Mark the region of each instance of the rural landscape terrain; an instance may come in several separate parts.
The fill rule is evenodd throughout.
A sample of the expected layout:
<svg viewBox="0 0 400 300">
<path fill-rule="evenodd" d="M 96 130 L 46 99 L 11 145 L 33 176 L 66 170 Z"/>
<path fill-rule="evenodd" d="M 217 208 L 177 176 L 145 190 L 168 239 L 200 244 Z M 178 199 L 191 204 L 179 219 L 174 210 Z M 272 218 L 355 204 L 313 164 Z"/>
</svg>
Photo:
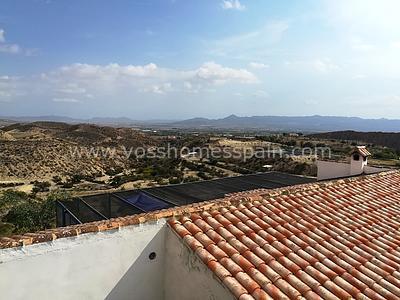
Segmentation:
<svg viewBox="0 0 400 300">
<path fill-rule="evenodd" d="M 374 155 L 375 163 L 382 163 L 386 165 L 396 165 L 400 149 L 398 133 L 378 132 L 361 132 L 351 131 L 320 133 L 315 134 L 258 129 L 216 128 L 198 130 L 197 126 L 188 127 L 189 121 L 181 121 L 185 125 L 178 127 L 176 121 L 172 124 L 144 124 L 133 127 L 113 125 L 100 125 L 85 123 L 72 124 L 50 121 L 23 122 L 2 120 L 0 130 L 0 189 L 13 188 L 26 192 L 46 192 L 60 189 L 75 192 L 81 192 L 114 189 L 130 189 L 138 187 L 179 183 L 273 170 L 308 176 L 316 176 L 315 160 L 321 150 L 330 148 L 329 159 L 345 159 L 351 148 L 358 144 L 367 144 Z M 205 150 L 215 149 L 215 147 L 233 155 L 212 157 L 206 156 Z M 156 149 L 166 149 L 162 156 L 155 154 Z M 172 153 L 173 149 L 180 150 L 185 148 L 186 152 Z M 307 147 L 308 153 L 296 151 Z M 263 151 L 261 158 L 258 152 Z M 134 151 L 140 148 L 141 152 Z"/>
<path fill-rule="evenodd" d="M 200 128 L 196 125 L 188 126 L 189 121 L 181 125 L 175 122 L 171 124 L 137 124 L 129 126 L 125 122 L 116 124 L 70 123 L 50 121 L 21 122 L 21 120 L 2 120 L 0 130 L 0 221 L 0 234 L 5 235 L 43 229 L 54 226 L 54 201 L 94 193 L 141 188 L 198 181 L 270 171 L 278 171 L 307 176 L 317 176 L 316 160 L 324 154 L 326 159 L 345 160 L 354 145 L 366 145 L 373 154 L 371 164 L 389 167 L 399 167 L 399 154 L 398 133 L 365 132 L 346 131 L 340 132 L 317 133 L 274 130 L 236 128 Z M 216 150 L 225 155 L 210 156 L 210 151 Z M 158 153 L 158 149 L 164 149 L 163 153 Z"/>
</svg>

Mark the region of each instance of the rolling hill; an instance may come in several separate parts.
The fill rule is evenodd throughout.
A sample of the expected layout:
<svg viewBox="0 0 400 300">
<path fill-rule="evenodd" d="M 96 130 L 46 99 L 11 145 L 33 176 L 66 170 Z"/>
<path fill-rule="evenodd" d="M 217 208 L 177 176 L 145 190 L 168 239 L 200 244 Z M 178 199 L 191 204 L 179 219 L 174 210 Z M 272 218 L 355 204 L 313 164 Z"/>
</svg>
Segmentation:
<svg viewBox="0 0 400 300">
<path fill-rule="evenodd" d="M 149 137 L 137 130 L 128 128 L 103 127 L 91 124 L 79 124 L 73 125 L 60 122 L 35 122 L 24 124 L 14 124 L 0 128 L 0 178 L 50 178 L 55 175 L 74 173 L 84 174 L 103 173 L 109 168 L 129 166 L 130 162 L 126 157 L 124 150 L 141 146 L 151 146 L 156 143 Z M 86 150 L 91 148 L 98 149 L 117 148 L 117 151 L 113 157 L 86 155 Z M 77 151 L 83 151 L 81 155 Z"/>
<path fill-rule="evenodd" d="M 337 131 L 335 132 L 330 132 L 310 135 L 310 137 L 321 139 L 331 139 L 353 141 L 358 142 L 362 142 L 370 144 L 374 144 L 391 148 L 400 151 L 400 133 L 388 132 L 367 132 L 345 131 Z"/>
</svg>

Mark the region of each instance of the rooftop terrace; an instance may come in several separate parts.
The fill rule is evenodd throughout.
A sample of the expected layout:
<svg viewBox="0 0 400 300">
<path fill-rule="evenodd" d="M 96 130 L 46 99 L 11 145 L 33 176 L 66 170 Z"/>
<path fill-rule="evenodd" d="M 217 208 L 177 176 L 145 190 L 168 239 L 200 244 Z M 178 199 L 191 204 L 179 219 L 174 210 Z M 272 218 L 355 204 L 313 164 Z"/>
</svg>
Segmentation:
<svg viewBox="0 0 400 300">
<path fill-rule="evenodd" d="M 0 240 L 0 288 L 5 299 L 47 299 L 57 295 L 58 299 L 84 298 L 95 299 L 254 299 L 400 299 L 400 171 L 391 171 L 377 174 L 317 183 L 311 183 L 269 190 L 263 189 L 238 193 L 220 199 L 147 213 L 55 229 L 43 232 Z M 17 280 L 9 274 L 19 274 Z"/>
</svg>

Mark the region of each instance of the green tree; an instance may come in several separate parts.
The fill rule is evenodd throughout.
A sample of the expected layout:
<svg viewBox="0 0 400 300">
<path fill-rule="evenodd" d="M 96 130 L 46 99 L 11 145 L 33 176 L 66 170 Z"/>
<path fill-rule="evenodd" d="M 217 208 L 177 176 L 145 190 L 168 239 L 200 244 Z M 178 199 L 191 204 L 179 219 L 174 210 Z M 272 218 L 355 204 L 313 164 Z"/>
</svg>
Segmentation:
<svg viewBox="0 0 400 300">
<path fill-rule="evenodd" d="M 11 208 L 24 202 L 27 201 L 29 197 L 28 194 L 19 191 L 7 190 L 0 194 L 0 220 L 8 213 Z"/>
<path fill-rule="evenodd" d="M 26 193 L 17 191 L 8 190 L 3 192 L 0 196 L 0 236 L 7 236 L 11 235 L 14 231 L 15 225 L 8 222 L 4 220 L 7 215 L 13 207 L 17 206 L 26 201 L 30 197 Z"/>
<path fill-rule="evenodd" d="M 57 200 L 62 201 L 72 199 L 69 193 L 59 191 L 50 193 L 46 199 L 42 199 L 30 196 L 23 192 L 7 191 L 0 198 L 0 236 L 3 236 L 13 234 L 19 234 L 47 229 L 55 227 L 55 204 Z"/>
</svg>

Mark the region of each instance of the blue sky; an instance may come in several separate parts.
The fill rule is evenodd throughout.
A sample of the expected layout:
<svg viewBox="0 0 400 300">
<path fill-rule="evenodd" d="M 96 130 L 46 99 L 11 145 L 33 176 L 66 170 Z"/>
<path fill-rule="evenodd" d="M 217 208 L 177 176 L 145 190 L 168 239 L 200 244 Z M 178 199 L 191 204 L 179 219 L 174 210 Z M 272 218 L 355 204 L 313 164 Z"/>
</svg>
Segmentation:
<svg viewBox="0 0 400 300">
<path fill-rule="evenodd" d="M 312 0 L 294 1 L 242 0 L 131 0 L 127 1 L 85 0 L 80 1 L 44 0 L 3 0 L 0 12 L 0 115 L 58 115 L 83 118 L 96 117 L 130 117 L 136 119 L 180 119 L 198 116 L 215 118 L 232 114 L 245 115 L 329 115 L 400 118 L 400 19 L 397 14 L 400 9 L 398 0 Z"/>
</svg>

